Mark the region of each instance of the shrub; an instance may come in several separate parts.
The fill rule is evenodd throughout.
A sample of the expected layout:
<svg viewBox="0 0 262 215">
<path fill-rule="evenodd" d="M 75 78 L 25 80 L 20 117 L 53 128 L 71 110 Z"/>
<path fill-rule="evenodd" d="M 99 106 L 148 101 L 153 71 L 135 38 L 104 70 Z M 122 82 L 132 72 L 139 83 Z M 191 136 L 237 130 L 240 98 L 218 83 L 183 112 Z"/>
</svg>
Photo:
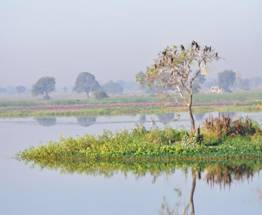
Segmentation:
<svg viewBox="0 0 262 215">
<path fill-rule="evenodd" d="M 109 98 L 108 97 L 108 96 L 104 91 L 100 91 L 99 89 L 99 91 L 95 91 L 94 93 L 94 97 L 97 99 Z"/>
<path fill-rule="evenodd" d="M 219 138 L 221 138 L 225 136 L 238 136 L 236 135 L 243 136 L 253 135 L 257 132 L 261 130 L 260 129 L 255 122 L 254 122 L 248 118 L 242 118 L 234 121 L 229 117 L 223 115 L 219 115 L 217 118 L 213 118 L 213 117 L 206 120 L 203 125 L 203 128 L 207 134 L 214 137 L 215 136 Z"/>
</svg>

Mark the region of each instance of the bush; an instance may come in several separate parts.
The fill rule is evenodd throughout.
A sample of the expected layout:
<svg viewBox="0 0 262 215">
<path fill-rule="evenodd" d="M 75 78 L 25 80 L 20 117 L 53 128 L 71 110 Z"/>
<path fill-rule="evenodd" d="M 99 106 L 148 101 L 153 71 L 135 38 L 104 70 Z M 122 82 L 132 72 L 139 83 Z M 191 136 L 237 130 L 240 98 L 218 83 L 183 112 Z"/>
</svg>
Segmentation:
<svg viewBox="0 0 262 215">
<path fill-rule="evenodd" d="M 216 136 L 219 138 L 221 138 L 225 136 L 235 136 L 239 135 L 240 136 L 244 136 L 253 135 L 260 130 L 256 123 L 251 120 L 248 118 L 242 118 L 234 121 L 229 117 L 223 115 L 219 115 L 217 118 L 213 118 L 213 117 L 208 119 L 204 122 L 203 129 L 212 136 Z"/>
<path fill-rule="evenodd" d="M 108 97 L 108 96 L 104 91 L 100 91 L 99 89 L 99 91 L 95 91 L 94 93 L 94 97 L 97 99 L 109 98 Z"/>
</svg>

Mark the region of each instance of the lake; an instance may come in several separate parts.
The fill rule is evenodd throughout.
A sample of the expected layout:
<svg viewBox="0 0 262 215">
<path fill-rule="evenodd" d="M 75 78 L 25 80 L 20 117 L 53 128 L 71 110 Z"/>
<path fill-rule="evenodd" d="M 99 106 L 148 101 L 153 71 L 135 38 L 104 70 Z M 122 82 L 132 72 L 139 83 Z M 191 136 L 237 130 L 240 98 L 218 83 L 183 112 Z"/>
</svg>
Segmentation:
<svg viewBox="0 0 262 215">
<path fill-rule="evenodd" d="M 158 214 L 181 214 L 184 209 L 193 207 L 190 200 L 193 178 L 191 172 L 179 169 L 171 173 L 160 172 L 156 177 L 148 173 L 143 176 L 139 176 L 129 173 L 116 172 L 109 177 L 102 175 L 71 174 L 52 169 L 42 168 L 19 161 L 15 158 L 16 153 L 31 146 L 37 146 L 41 144 L 45 144 L 50 140 L 57 140 L 61 137 L 65 137 L 83 135 L 87 133 L 94 134 L 100 134 L 106 129 L 114 132 L 124 129 L 130 129 L 142 123 L 146 128 L 155 127 L 162 127 L 166 126 L 180 128 L 188 128 L 189 122 L 186 113 L 175 114 L 124 116 L 102 117 L 55 118 L 49 117 L 35 118 L 0 119 L 0 168 L 1 172 L 0 189 L 0 214 L 7 215 L 44 215 L 95 214 L 108 214 L 112 215 L 125 214 L 143 214 L 147 215 Z M 262 177 L 260 171 L 252 173 L 251 177 L 242 178 L 234 177 L 230 178 L 230 183 L 210 183 L 206 174 L 202 172 L 201 179 L 197 178 L 193 199 L 195 214 L 205 215 L 218 214 L 262 214 Z M 248 117 L 255 120 L 260 124 L 262 123 L 262 113 L 248 113 Z M 199 124 L 211 114 L 198 114 L 196 118 Z M 227 113 L 232 117 L 246 116 L 244 113 Z"/>
</svg>

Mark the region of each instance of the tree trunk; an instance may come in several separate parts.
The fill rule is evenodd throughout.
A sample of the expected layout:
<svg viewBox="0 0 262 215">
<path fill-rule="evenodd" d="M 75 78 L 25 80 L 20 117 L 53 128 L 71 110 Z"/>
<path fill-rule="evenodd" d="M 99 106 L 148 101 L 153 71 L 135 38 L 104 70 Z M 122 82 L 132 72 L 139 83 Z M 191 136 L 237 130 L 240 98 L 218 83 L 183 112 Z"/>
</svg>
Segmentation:
<svg viewBox="0 0 262 215">
<path fill-rule="evenodd" d="M 45 100 L 49 100 L 50 99 L 49 95 L 47 91 L 45 91 L 44 94 L 44 98 Z"/>
<path fill-rule="evenodd" d="M 194 172 L 192 176 L 193 177 L 192 186 L 190 196 L 190 201 L 191 211 L 191 215 L 195 215 L 194 199 L 194 194 L 196 186 L 196 175 Z"/>
<path fill-rule="evenodd" d="M 193 96 L 191 93 L 189 100 L 188 108 L 190 117 L 191 127 L 191 131 L 194 132 L 195 132 L 196 128 L 195 127 L 195 122 L 192 110 Z"/>
</svg>

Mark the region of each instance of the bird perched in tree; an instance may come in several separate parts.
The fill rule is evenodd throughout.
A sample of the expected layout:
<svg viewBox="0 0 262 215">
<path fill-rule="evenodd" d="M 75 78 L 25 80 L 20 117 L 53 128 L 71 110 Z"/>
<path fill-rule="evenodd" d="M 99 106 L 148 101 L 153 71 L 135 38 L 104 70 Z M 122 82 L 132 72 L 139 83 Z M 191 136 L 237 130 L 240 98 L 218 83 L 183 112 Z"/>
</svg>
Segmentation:
<svg viewBox="0 0 262 215">
<path fill-rule="evenodd" d="M 197 42 L 193 40 L 191 44 L 191 47 L 197 50 L 201 49 L 200 48 L 200 47 Z"/>
<path fill-rule="evenodd" d="M 205 46 L 204 51 L 205 52 L 209 52 L 207 51 L 211 52 L 212 49 L 211 46 L 207 47 L 209 46 Z"/>
</svg>

